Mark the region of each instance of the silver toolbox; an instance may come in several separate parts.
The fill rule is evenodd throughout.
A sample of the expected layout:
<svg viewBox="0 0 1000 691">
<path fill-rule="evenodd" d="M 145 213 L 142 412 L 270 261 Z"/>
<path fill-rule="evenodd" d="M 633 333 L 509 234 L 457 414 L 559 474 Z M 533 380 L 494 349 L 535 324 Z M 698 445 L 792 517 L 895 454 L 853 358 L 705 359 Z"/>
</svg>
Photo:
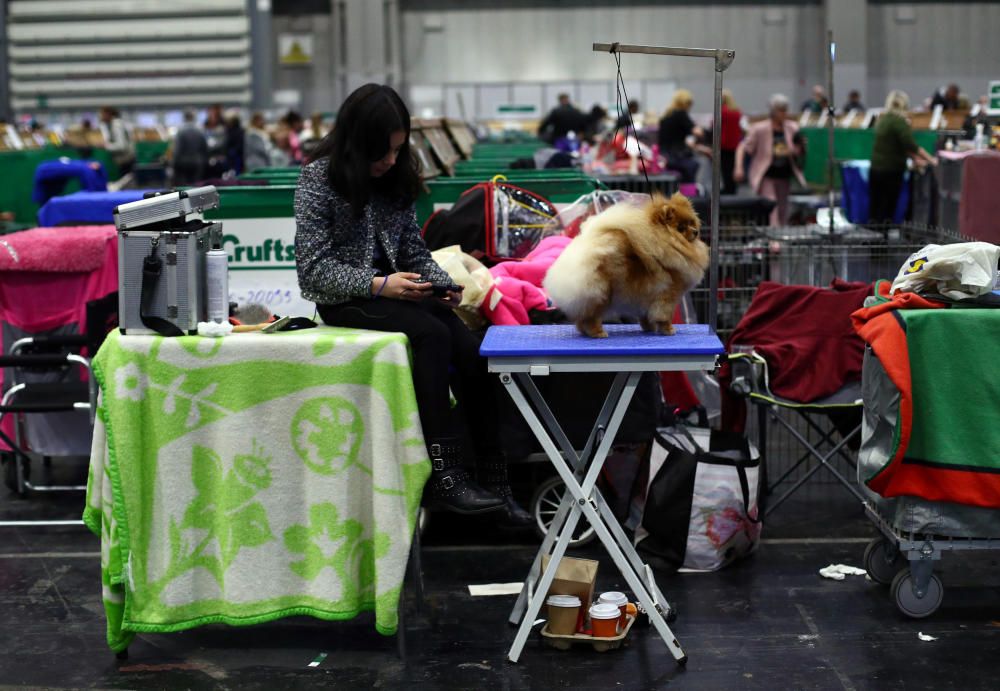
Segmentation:
<svg viewBox="0 0 1000 691">
<path fill-rule="evenodd" d="M 182 228 L 167 230 L 121 230 L 118 235 L 119 263 L 119 315 L 121 332 L 129 334 L 152 334 L 157 333 L 143 324 L 140 312 L 144 261 L 154 250 L 161 261 L 161 274 L 152 289 L 147 317 L 158 317 L 172 323 L 185 333 L 196 334 L 198 321 L 207 321 L 206 278 L 206 255 L 213 243 L 221 240 L 222 224 L 191 221 Z"/>
</svg>

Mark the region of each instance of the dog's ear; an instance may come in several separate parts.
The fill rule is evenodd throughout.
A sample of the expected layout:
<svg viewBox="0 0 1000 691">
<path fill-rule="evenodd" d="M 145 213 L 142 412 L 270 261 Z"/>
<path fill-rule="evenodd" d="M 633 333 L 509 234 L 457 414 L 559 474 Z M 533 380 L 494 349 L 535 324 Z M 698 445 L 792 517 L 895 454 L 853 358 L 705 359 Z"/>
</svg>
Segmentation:
<svg viewBox="0 0 1000 691">
<path fill-rule="evenodd" d="M 677 220 L 677 214 L 673 204 L 673 199 L 668 200 L 660 194 L 655 194 L 650 204 L 650 219 L 653 224 L 668 227 L 675 227 Z"/>
</svg>

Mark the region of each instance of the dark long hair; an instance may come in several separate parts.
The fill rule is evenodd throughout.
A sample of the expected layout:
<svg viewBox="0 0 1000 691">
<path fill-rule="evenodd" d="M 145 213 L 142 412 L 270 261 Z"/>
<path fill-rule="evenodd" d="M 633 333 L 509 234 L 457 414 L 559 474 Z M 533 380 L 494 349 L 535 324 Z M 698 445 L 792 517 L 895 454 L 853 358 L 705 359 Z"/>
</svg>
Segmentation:
<svg viewBox="0 0 1000 691">
<path fill-rule="evenodd" d="M 410 115 L 402 99 L 391 87 L 372 83 L 358 88 L 343 103 L 338 113 L 334 128 L 320 143 L 312 155 L 311 160 L 329 157 L 328 177 L 331 187 L 349 202 L 355 217 L 359 217 L 374 191 L 406 207 L 415 201 L 420 189 L 419 162 L 411 153 L 409 144 L 410 126 Z M 395 165 L 381 177 L 373 178 L 370 173 L 371 164 L 388 155 L 391 133 L 403 130 L 406 136 L 397 156 Z"/>
</svg>

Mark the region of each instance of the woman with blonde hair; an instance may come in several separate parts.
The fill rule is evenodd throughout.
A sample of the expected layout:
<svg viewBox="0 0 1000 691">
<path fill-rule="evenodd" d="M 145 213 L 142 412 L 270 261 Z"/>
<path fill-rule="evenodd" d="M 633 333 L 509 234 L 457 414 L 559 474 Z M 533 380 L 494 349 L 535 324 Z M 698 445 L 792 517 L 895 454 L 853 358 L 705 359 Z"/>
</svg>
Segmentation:
<svg viewBox="0 0 1000 691">
<path fill-rule="evenodd" d="M 674 170 L 681 174 L 681 182 L 688 183 L 695 181 L 699 164 L 694 156 L 694 151 L 689 141 L 689 137 L 702 137 L 702 132 L 691 119 L 689 111 L 693 103 L 693 97 L 690 91 L 683 89 L 677 89 L 665 114 L 659 123 L 658 140 L 660 153 L 666 157 L 668 169 Z"/>
<path fill-rule="evenodd" d="M 909 159 L 919 168 L 937 163 L 936 158 L 917 145 L 906 117 L 909 106 L 909 99 L 905 91 L 893 90 L 887 95 L 884 112 L 880 115 L 876 124 L 869 176 L 869 220 L 874 223 L 893 222 Z"/>
</svg>

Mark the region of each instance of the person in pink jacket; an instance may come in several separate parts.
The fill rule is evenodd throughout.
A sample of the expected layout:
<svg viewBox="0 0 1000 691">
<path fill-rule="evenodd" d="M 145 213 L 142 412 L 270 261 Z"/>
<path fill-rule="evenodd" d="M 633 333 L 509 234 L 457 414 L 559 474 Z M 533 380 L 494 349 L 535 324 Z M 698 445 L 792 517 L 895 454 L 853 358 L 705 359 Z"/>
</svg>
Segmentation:
<svg viewBox="0 0 1000 691">
<path fill-rule="evenodd" d="M 787 119 L 788 99 L 780 94 L 774 94 L 769 101 L 769 118 L 752 125 L 737 149 L 734 176 L 736 183 L 748 178 L 751 187 L 756 194 L 777 202 L 770 218 L 770 226 L 781 226 L 787 223 L 789 193 L 793 176 L 805 187 L 805 181 L 798 162 L 804 154 L 804 146 L 795 121 Z M 744 160 L 746 155 L 750 155 L 749 177 L 744 172 Z"/>
</svg>

